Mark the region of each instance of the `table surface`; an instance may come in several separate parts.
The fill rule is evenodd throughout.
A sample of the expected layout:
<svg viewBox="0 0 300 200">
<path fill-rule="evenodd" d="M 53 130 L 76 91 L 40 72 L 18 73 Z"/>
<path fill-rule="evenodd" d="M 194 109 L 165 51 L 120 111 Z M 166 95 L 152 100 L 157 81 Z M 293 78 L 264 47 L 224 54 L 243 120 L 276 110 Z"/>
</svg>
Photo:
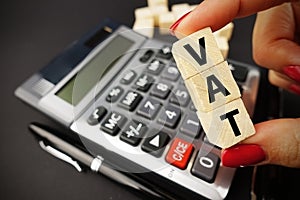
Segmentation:
<svg viewBox="0 0 300 200">
<path fill-rule="evenodd" d="M 119 0 L 110 1 L 92 0 L 50 0 L 42 1 L 34 0 L 20 1 L 13 0 L 3 3 L 0 9 L 0 22 L 1 26 L 0 39 L 1 65 L 0 69 L 2 80 L 0 85 L 2 93 L 2 105 L 1 109 L 2 113 L 0 131 L 1 136 L 0 145 L 0 199 L 108 199 L 143 199 L 143 197 L 128 191 L 123 187 L 102 176 L 95 176 L 92 172 L 79 173 L 72 167 L 42 151 L 26 127 L 30 122 L 37 121 L 55 127 L 59 126 L 44 115 L 23 103 L 14 96 L 14 91 L 24 80 L 37 71 L 69 44 L 87 31 L 94 27 L 104 19 L 109 17 L 128 26 L 132 26 L 134 19 L 134 8 L 146 6 L 146 0 L 133 0 L 129 1 Z M 236 60 L 253 64 L 251 49 L 251 35 L 255 16 L 246 17 L 235 21 L 235 27 L 231 45 L 229 57 Z M 251 181 L 251 168 L 244 168 L 238 170 L 231 190 L 229 194 L 229 199 L 247 199 L 249 195 L 249 189 Z M 296 96 L 287 99 L 288 104 L 299 102 Z M 293 117 L 300 113 L 290 108 Z M 170 4 L 183 2 L 172 0 Z M 296 170 L 292 174 L 300 173 Z M 194 3 L 198 1 L 189 1 Z"/>
</svg>

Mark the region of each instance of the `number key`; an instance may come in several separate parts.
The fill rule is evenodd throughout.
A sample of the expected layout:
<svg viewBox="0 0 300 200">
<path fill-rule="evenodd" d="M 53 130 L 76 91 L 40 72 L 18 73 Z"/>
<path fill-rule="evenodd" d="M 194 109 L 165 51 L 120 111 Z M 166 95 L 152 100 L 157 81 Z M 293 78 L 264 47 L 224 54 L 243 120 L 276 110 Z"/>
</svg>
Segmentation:
<svg viewBox="0 0 300 200">
<path fill-rule="evenodd" d="M 200 150 L 192 168 L 192 174 L 199 178 L 200 178 L 210 183 L 214 182 L 215 177 L 220 163 L 220 158 L 216 155 L 210 152 L 207 152 Z"/>
<path fill-rule="evenodd" d="M 155 84 L 155 88 L 154 86 L 152 90 L 150 93 L 152 95 L 162 99 L 166 99 L 168 96 L 172 88 L 172 85 L 168 83 L 164 82 L 157 82 L 159 83 Z"/>
<path fill-rule="evenodd" d="M 158 112 L 161 107 L 161 103 L 158 101 L 150 97 L 145 100 L 145 101 L 139 108 L 137 112 L 137 114 L 144 117 L 148 119 L 154 119 Z"/>
<path fill-rule="evenodd" d="M 175 128 L 179 121 L 181 117 L 181 111 L 180 109 L 176 107 L 171 105 L 167 105 L 165 109 L 161 114 L 159 117 L 158 121 L 159 123 L 164 125 L 170 128 Z"/>
<path fill-rule="evenodd" d="M 172 95 L 170 99 L 170 102 L 180 106 L 187 106 L 187 105 L 189 102 L 190 98 L 189 94 L 187 90 L 184 86 L 178 86 L 180 87 L 176 89 Z"/>
<path fill-rule="evenodd" d="M 180 75 L 178 70 L 176 66 L 173 66 L 171 65 L 165 69 L 162 74 L 162 77 L 169 80 L 174 81 L 176 81 L 178 79 L 179 75 Z"/>
</svg>

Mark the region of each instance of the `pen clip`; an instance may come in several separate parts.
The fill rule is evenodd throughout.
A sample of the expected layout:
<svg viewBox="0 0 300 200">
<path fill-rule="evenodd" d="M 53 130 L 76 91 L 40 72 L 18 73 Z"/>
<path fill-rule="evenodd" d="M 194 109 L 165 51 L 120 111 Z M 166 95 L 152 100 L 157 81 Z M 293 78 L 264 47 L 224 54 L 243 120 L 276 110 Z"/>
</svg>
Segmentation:
<svg viewBox="0 0 300 200">
<path fill-rule="evenodd" d="M 64 153 L 63 153 L 60 151 L 48 145 L 45 145 L 44 141 L 40 140 L 42 141 L 39 141 L 39 144 L 42 149 L 47 152 L 53 156 L 66 162 L 70 164 L 79 172 L 83 171 L 82 170 L 82 169 L 78 163 L 79 162 L 75 161 L 69 156 Z"/>
</svg>

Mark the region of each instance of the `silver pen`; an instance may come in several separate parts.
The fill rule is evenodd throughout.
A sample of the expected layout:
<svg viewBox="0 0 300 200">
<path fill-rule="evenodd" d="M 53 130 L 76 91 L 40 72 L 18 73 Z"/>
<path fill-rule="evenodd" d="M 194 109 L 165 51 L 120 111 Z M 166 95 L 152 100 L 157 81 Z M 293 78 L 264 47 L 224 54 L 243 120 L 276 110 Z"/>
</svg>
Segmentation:
<svg viewBox="0 0 300 200">
<path fill-rule="evenodd" d="M 34 123 L 29 124 L 29 129 L 38 136 L 39 140 L 39 144 L 42 149 L 54 156 L 70 164 L 76 168 L 79 172 L 83 171 L 77 161 L 89 167 L 93 171 L 104 175 L 108 177 L 117 182 L 135 189 L 140 191 L 145 192 L 159 198 L 163 198 L 161 195 L 150 189 L 146 187 L 140 183 L 132 179 L 120 172 L 111 168 L 104 162 L 104 158 L 99 155 L 96 157 L 94 157 L 73 145 L 63 140 L 47 130 Z"/>
</svg>

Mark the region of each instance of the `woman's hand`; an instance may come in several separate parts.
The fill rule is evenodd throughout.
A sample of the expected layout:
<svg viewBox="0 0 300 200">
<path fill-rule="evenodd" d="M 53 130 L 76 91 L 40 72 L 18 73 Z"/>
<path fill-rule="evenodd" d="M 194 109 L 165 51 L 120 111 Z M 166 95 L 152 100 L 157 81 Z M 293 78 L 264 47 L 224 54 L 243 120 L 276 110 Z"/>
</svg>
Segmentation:
<svg viewBox="0 0 300 200">
<path fill-rule="evenodd" d="M 170 29 L 177 37 L 182 37 L 182 35 L 187 35 L 209 26 L 214 31 L 219 29 L 236 18 L 243 17 L 259 12 L 256 22 L 253 35 L 253 50 L 254 60 L 260 65 L 270 69 L 269 78 L 271 83 L 296 93 L 300 94 L 300 47 L 298 43 L 300 27 L 300 1 L 293 1 L 275 0 L 205 0 L 194 10 L 184 16 L 172 25 Z M 257 133 L 242 142 L 242 143 L 222 151 L 222 162 L 224 166 L 234 167 L 261 164 L 277 164 L 292 167 L 300 167 L 300 118 L 296 119 L 284 119 L 272 120 L 254 125 Z"/>
</svg>

